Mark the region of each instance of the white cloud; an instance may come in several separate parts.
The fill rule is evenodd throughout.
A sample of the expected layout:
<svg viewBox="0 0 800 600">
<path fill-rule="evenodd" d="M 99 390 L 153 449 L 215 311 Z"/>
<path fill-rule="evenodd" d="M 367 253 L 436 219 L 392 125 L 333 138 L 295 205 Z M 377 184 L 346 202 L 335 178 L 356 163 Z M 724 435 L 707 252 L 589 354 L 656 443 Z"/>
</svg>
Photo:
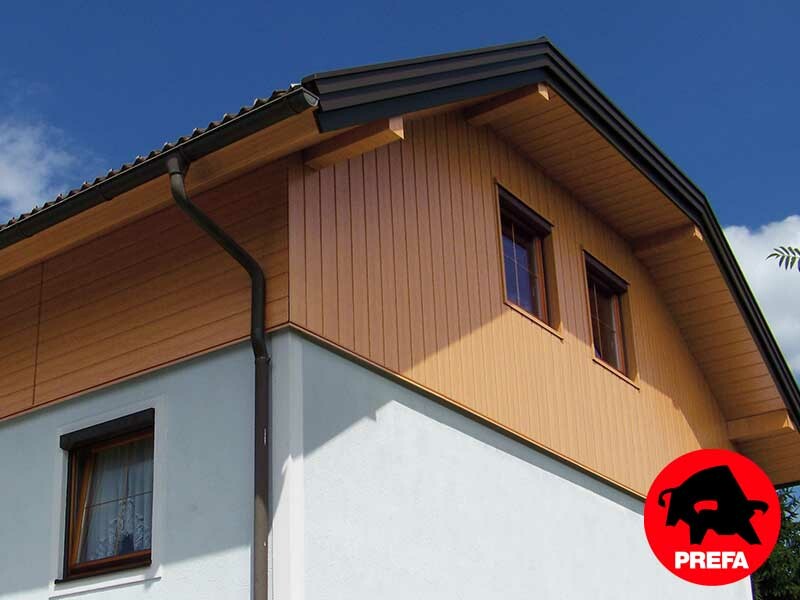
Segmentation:
<svg viewBox="0 0 800 600">
<path fill-rule="evenodd" d="M 768 322 L 781 347 L 783 353 L 796 375 L 800 374 L 800 270 L 787 271 L 779 268 L 776 260 L 764 260 L 774 247 L 785 245 L 800 247 L 800 216 L 792 215 L 782 221 L 770 223 L 755 229 L 739 226 L 726 227 L 724 231 Z"/>
<path fill-rule="evenodd" d="M 56 128 L 37 122 L 27 122 L 9 119 L 0 121 L 0 223 L 53 199 L 60 193 L 67 190 L 67 182 L 74 182 L 76 168 L 80 163 L 79 153 L 71 148 L 63 133 Z"/>
</svg>

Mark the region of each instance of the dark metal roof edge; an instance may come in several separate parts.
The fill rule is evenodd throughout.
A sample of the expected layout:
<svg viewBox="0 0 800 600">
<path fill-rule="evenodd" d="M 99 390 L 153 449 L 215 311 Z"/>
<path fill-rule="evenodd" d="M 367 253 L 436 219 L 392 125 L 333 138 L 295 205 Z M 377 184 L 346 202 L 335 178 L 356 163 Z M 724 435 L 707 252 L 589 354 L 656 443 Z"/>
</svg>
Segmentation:
<svg viewBox="0 0 800 600">
<path fill-rule="evenodd" d="M 42 231 L 55 224 L 111 199 L 166 173 L 163 161 L 167 155 L 176 152 L 193 161 L 269 126 L 318 105 L 318 97 L 299 85 L 271 100 L 255 103 L 252 108 L 244 109 L 235 116 L 227 116 L 221 122 L 213 123 L 203 131 L 196 130 L 191 136 L 181 138 L 175 143 L 165 145 L 162 149 L 123 167 L 63 197 L 0 228 L 0 250 Z"/>
<path fill-rule="evenodd" d="M 532 40 L 496 45 L 474 49 L 440 54 L 428 55 L 411 59 L 404 59 L 380 63 L 373 63 L 356 67 L 339 69 L 309 74 L 301 80 L 301 84 L 308 89 L 315 90 L 315 82 L 319 79 L 361 74 L 370 72 L 426 63 L 443 61 L 449 59 L 484 54 L 492 52 L 525 47 L 549 41 L 544 35 Z"/>
<path fill-rule="evenodd" d="M 556 47 L 545 37 L 532 41 L 409 60 L 314 74 L 303 79 L 303 84 L 319 95 L 321 107 L 316 116 L 322 130 L 332 130 L 356 124 L 541 82 L 548 83 L 692 220 L 702 231 L 743 315 L 796 426 L 800 427 L 800 389 L 750 289 L 705 195 L 661 150 Z M 472 71 L 473 77 L 454 78 L 450 85 L 443 63 L 463 63 L 467 56 L 470 62 L 463 72 Z M 528 48 L 532 50 L 525 59 L 496 58 L 502 54 Z M 334 90 L 330 95 L 336 95 L 336 108 L 326 111 L 326 87 Z M 380 87 L 380 93 L 370 91 L 371 84 L 376 89 Z M 348 80 L 352 80 L 352 89 L 347 88 Z M 512 61 L 516 68 L 507 68 Z"/>
</svg>

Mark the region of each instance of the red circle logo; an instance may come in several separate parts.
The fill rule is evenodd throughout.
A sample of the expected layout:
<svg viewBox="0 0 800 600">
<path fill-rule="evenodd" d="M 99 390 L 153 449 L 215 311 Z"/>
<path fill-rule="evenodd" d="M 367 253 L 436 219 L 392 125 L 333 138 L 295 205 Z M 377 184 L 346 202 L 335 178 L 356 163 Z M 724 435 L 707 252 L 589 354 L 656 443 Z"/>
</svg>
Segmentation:
<svg viewBox="0 0 800 600">
<path fill-rule="evenodd" d="M 699 450 L 684 455 L 667 465 L 655 479 L 646 498 L 644 510 L 645 531 L 651 548 L 662 564 L 674 574 L 689 582 L 704 585 L 722 585 L 732 583 L 749 576 L 765 562 L 777 542 L 781 521 L 781 510 L 775 489 L 768 477 L 756 464 L 738 453 L 725 450 Z"/>
</svg>

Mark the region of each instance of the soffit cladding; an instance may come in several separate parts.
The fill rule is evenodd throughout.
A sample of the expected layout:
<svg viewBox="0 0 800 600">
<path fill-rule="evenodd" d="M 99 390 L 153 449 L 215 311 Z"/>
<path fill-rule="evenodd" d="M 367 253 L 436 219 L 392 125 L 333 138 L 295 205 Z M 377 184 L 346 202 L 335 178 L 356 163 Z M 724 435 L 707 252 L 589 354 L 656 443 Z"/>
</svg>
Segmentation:
<svg viewBox="0 0 800 600">
<path fill-rule="evenodd" d="M 301 84 L 319 97 L 319 107 L 315 114 L 321 131 L 329 131 L 395 115 L 412 113 L 436 106 L 489 96 L 540 83 L 546 83 L 595 129 L 699 228 L 739 309 L 796 426 L 800 425 L 800 392 L 792 374 L 724 237 L 722 230 L 704 194 L 578 69 L 545 37 L 533 41 L 449 54 L 314 74 L 303 79 Z"/>
</svg>

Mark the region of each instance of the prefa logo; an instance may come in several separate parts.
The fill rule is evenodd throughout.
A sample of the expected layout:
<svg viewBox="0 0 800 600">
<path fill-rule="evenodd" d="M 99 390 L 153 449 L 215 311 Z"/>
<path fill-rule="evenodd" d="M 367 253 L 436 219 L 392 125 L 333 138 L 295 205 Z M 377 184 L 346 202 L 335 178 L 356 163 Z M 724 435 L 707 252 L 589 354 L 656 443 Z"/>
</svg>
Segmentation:
<svg viewBox="0 0 800 600">
<path fill-rule="evenodd" d="M 766 560 L 777 542 L 781 521 L 781 510 L 774 487 L 764 472 L 754 463 L 740 454 L 724 450 L 699 450 L 682 456 L 665 467 L 653 482 L 645 502 L 644 517 L 645 531 L 652 550 L 663 565 L 678 577 L 702 585 L 723 585 L 743 579 L 758 569 Z"/>
</svg>

